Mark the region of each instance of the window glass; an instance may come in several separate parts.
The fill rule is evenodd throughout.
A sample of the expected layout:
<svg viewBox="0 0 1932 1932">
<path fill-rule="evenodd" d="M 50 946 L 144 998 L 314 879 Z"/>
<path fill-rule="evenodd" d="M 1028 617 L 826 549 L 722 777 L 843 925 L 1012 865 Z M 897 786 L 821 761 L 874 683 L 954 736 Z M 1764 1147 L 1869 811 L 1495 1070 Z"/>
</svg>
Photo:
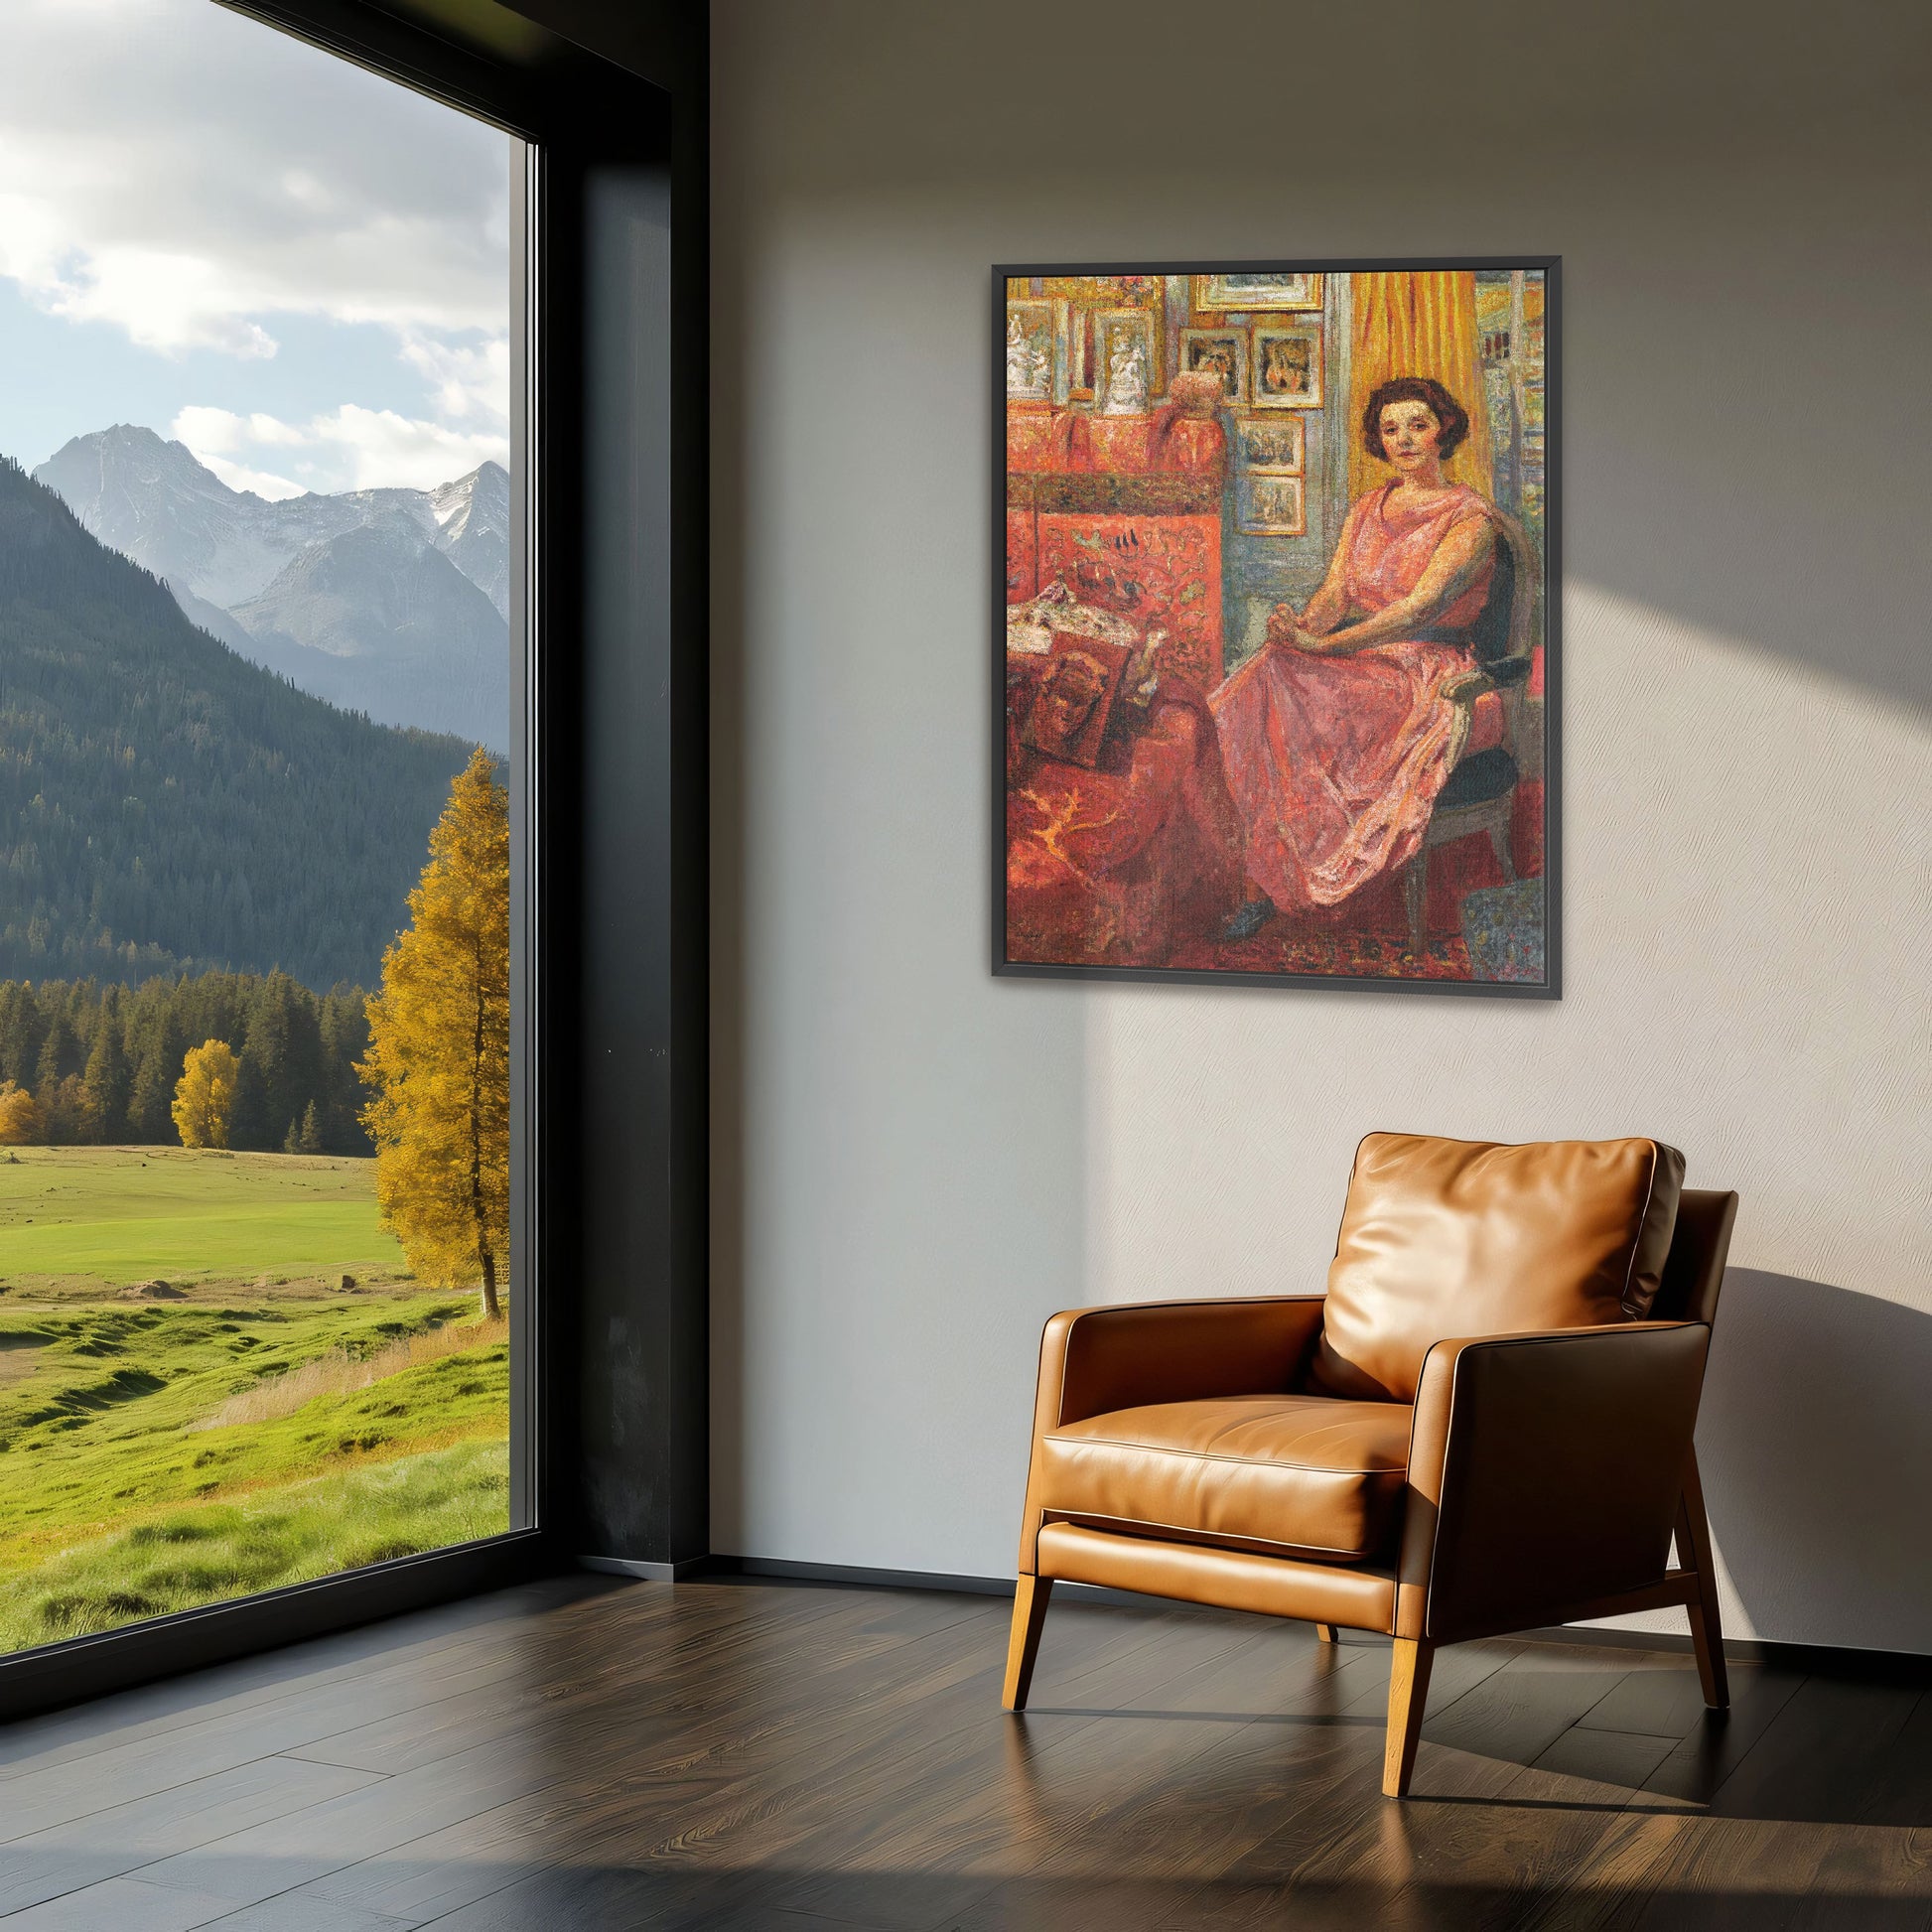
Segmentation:
<svg viewBox="0 0 1932 1932">
<path fill-rule="evenodd" d="M 16 1650 L 505 1531 L 510 1521 L 510 954 L 516 649 L 511 538 L 523 489 L 512 457 L 512 294 L 524 151 L 504 133 L 206 0 L 17 0 L 0 72 L 0 1650 Z"/>
</svg>

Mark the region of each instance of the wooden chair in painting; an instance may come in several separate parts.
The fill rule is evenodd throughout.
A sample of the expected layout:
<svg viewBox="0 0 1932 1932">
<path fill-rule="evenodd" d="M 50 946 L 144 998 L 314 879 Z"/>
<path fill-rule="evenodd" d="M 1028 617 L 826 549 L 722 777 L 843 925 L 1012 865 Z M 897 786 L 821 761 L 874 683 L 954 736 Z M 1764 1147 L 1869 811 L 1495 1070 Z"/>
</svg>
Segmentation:
<svg viewBox="0 0 1932 1932">
<path fill-rule="evenodd" d="M 1487 833 L 1507 884 L 1515 880 L 1511 843 L 1514 802 L 1526 741 L 1527 688 L 1532 669 L 1537 608 L 1536 555 L 1520 523 L 1496 510 L 1499 537 L 1489 597 L 1471 629 L 1478 668 L 1451 680 L 1444 692 L 1455 705 L 1448 779 L 1437 800 L 1421 844 L 1404 871 L 1404 887 L 1411 949 L 1420 955 L 1426 940 L 1427 870 L 1430 853 L 1438 847 L 1477 833 Z M 1500 742 L 1468 752 L 1479 704 L 1493 692 L 1503 713 Z"/>
</svg>

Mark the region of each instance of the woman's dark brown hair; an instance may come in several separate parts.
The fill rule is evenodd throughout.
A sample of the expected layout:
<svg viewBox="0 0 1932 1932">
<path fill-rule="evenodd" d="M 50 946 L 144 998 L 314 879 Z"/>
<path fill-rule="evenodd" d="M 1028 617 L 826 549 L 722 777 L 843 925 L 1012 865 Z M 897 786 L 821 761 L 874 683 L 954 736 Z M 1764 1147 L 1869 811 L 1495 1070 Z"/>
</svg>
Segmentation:
<svg viewBox="0 0 1932 1932">
<path fill-rule="evenodd" d="M 1430 408 L 1442 426 L 1437 451 L 1446 462 L 1465 440 L 1470 426 L 1467 413 L 1446 387 L 1431 377 L 1399 376 L 1379 384 L 1369 397 L 1361 422 L 1363 444 L 1370 456 L 1387 461 L 1381 435 L 1380 416 L 1385 406 L 1400 401 L 1418 401 Z"/>
</svg>

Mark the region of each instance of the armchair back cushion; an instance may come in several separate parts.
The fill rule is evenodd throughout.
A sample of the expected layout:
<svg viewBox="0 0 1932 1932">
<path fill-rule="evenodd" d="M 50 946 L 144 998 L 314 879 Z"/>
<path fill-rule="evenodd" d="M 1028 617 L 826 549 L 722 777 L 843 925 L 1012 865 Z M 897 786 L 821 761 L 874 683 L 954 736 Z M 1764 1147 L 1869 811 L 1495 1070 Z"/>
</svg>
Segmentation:
<svg viewBox="0 0 1932 1932">
<path fill-rule="evenodd" d="M 1657 1292 L 1672 1236 L 1684 1168 L 1682 1154 L 1651 1139 L 1495 1145 L 1408 1135 L 1370 1134 L 1360 1145 L 1351 1178 L 1308 1386 L 1316 1393 L 1353 1400 L 1415 1401 L 1425 1355 L 1438 1340 L 1607 1323 L 1645 1316 Z"/>
</svg>

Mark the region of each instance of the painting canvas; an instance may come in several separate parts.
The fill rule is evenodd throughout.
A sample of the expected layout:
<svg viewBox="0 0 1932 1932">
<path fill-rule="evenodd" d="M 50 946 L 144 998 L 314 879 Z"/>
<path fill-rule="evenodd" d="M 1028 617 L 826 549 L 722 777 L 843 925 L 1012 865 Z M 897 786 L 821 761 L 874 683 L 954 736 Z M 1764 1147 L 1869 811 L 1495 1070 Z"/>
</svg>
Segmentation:
<svg viewBox="0 0 1932 1932">
<path fill-rule="evenodd" d="M 1005 463 L 996 487 L 994 965 L 1003 974 L 1256 983 L 1553 998 L 1560 992 L 1556 828 L 1560 682 L 1555 504 L 1559 263 L 1525 260 L 996 268 L 993 391 Z M 1089 379 L 1045 387 L 1035 335 Z"/>
</svg>

